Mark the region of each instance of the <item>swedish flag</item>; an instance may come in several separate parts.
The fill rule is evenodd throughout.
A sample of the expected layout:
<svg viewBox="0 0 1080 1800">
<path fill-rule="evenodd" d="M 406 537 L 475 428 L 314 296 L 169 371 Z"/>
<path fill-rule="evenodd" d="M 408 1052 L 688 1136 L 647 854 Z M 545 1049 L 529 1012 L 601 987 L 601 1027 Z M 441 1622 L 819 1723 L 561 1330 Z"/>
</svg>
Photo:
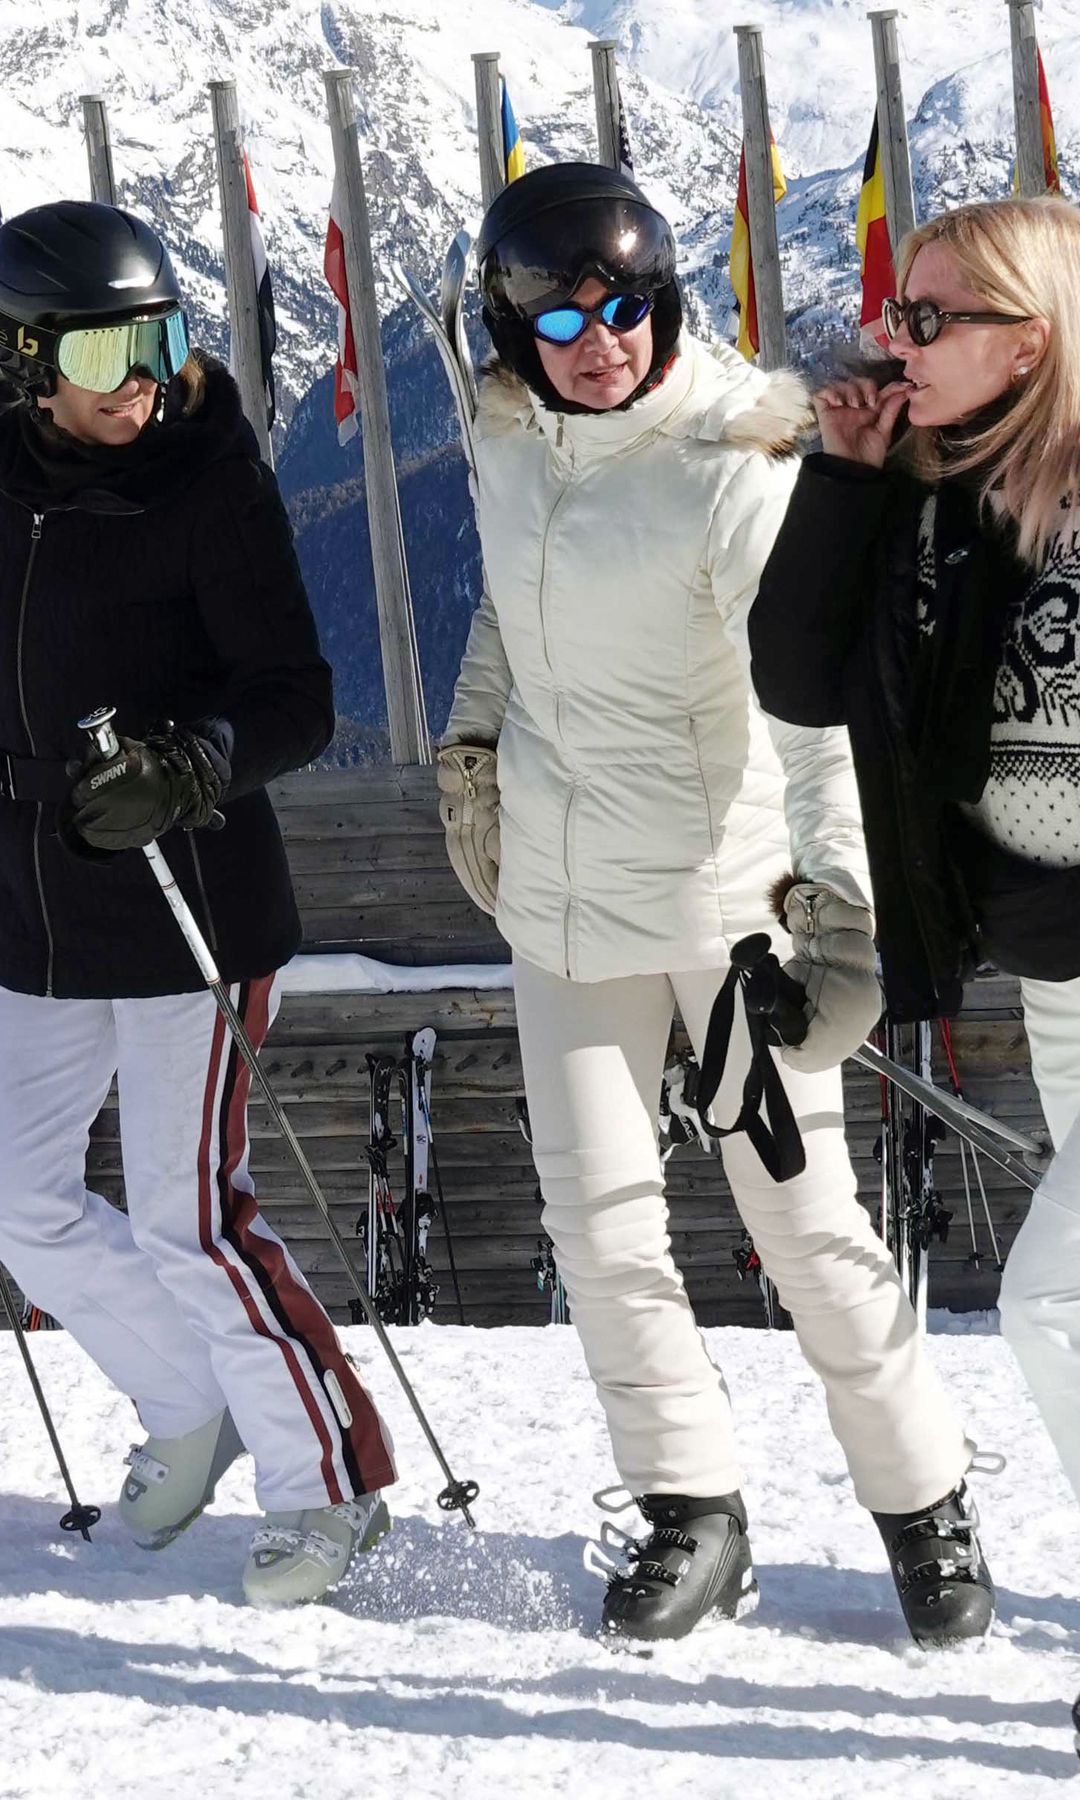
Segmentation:
<svg viewBox="0 0 1080 1800">
<path fill-rule="evenodd" d="M 505 175 L 507 184 L 511 183 L 525 172 L 525 158 L 516 120 L 504 79 L 501 83 L 501 118 Z"/>
</svg>

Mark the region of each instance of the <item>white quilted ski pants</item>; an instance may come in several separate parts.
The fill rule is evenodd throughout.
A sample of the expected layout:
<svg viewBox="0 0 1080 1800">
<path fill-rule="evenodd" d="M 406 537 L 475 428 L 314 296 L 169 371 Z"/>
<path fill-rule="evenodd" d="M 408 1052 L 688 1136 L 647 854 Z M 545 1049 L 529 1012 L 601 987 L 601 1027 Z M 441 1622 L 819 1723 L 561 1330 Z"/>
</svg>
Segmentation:
<svg viewBox="0 0 1080 1800">
<path fill-rule="evenodd" d="M 59 1319 L 116 1386 L 133 1398 L 146 1431 L 169 1438 L 195 1430 L 228 1405 L 242 1439 L 255 1458 L 258 1500 L 264 1510 L 285 1511 L 325 1506 L 393 1481 L 392 1453 L 377 1414 L 339 1344 L 332 1325 L 286 1249 L 258 1211 L 248 1170 L 247 1103 L 249 1076 L 209 992 L 147 999 L 48 999 L 0 990 L 0 1256 L 30 1300 Z M 117 1073 L 127 1214 L 86 1189 L 85 1168 L 89 1130 Z M 269 976 L 230 990 L 257 1047 L 276 1012 L 277 981 Z"/>
<path fill-rule="evenodd" d="M 568 982 L 517 957 L 514 966 L 518 1023 L 536 1163 L 545 1202 L 543 1222 L 552 1240 L 588 1365 L 605 1411 L 619 1476 L 632 1493 L 723 1494 L 741 1486 L 729 1401 L 721 1375 L 710 1362 L 670 1251 L 656 1109 L 674 1004 L 700 1057 L 712 1003 L 726 971 L 643 976 L 588 983 Z M 839 1070 L 809 1077 L 778 1064 L 806 1146 L 806 1171 L 784 1185 L 771 1181 L 743 1134 L 724 1141 L 723 1163 L 740 1213 L 794 1323 L 805 1356 L 824 1383 L 829 1413 L 861 1503 L 875 1511 L 905 1512 L 940 1499 L 959 1483 L 974 1452 L 954 1408 L 929 1364 L 916 1321 L 889 1255 L 855 1196 L 855 1179 L 845 1146 Z M 739 1005 L 726 1076 L 712 1112 L 719 1125 L 735 1119 L 749 1059 L 749 1041 Z"/>
<path fill-rule="evenodd" d="M 1057 1155 L 1032 1201 L 1030 1211 L 1008 1257 L 999 1299 L 1002 1330 L 1019 1362 L 1074 1491 L 1080 1500 L 1080 979 L 1056 983 L 1023 980 L 1021 987 L 1034 1076 Z"/>
</svg>

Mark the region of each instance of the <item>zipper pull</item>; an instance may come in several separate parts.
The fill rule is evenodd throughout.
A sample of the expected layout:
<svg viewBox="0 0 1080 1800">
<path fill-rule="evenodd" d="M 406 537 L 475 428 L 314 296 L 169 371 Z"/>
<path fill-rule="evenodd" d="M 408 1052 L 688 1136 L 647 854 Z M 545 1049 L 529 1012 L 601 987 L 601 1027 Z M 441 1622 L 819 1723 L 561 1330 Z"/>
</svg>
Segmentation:
<svg viewBox="0 0 1080 1800">
<path fill-rule="evenodd" d="M 564 429 L 564 415 L 560 414 L 557 417 L 556 448 L 561 448 L 563 443 Z"/>
<path fill-rule="evenodd" d="M 31 537 L 32 541 L 36 541 L 41 538 L 44 515 L 36 512 L 31 516 L 33 520 L 32 525 Z"/>
<path fill-rule="evenodd" d="M 803 896 L 806 924 L 806 936 L 811 939 L 815 934 L 816 927 L 815 912 L 818 896 L 815 892 Z"/>
<path fill-rule="evenodd" d="M 473 772 L 477 761 L 475 757 L 466 756 L 463 760 L 463 777 L 465 793 L 468 799 L 476 800 L 476 786 Z"/>
</svg>

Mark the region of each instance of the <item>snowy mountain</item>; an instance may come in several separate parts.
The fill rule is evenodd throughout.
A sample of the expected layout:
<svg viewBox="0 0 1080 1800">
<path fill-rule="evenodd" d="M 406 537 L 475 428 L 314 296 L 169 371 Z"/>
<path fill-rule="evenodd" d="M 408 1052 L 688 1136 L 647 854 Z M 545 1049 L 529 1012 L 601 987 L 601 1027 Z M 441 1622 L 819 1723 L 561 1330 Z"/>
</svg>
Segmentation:
<svg viewBox="0 0 1080 1800">
<path fill-rule="evenodd" d="M 440 725 L 475 583 L 476 553 L 440 370 L 389 273 L 396 256 L 433 281 L 444 244 L 461 222 L 475 230 L 480 209 L 471 51 L 499 49 L 529 162 L 595 155 L 589 38 L 615 38 L 638 176 L 678 230 L 690 317 L 704 335 L 731 334 L 727 253 L 740 131 L 735 24 L 747 15 L 733 0 L 405 0 L 193 0 L 180 8 L 160 0 L 48 0 L 31 15 L 14 0 L 0 0 L 0 205 L 7 216 L 41 200 L 88 193 L 79 95 L 99 91 L 107 100 L 120 198 L 153 220 L 173 246 L 200 342 L 225 349 L 224 285 L 207 82 L 235 77 L 265 228 L 279 317 L 278 381 L 283 423 L 296 414 L 279 459 L 314 600 L 338 663 L 343 711 L 371 721 L 380 710 L 358 446 L 339 452 L 329 424 L 326 373 L 334 355 L 334 308 L 320 268 L 333 169 L 321 71 L 342 63 L 356 68 L 362 147 L 393 394 L 394 426 L 432 724 Z M 850 0 L 762 0 L 752 11 L 765 30 L 771 115 L 790 189 L 779 216 L 793 353 L 806 356 L 848 326 L 857 303 L 854 207 L 874 102 L 872 43 L 862 6 Z M 899 27 L 919 212 L 1006 189 L 1011 161 L 1012 109 L 1008 11 L 998 0 L 908 0 Z M 1039 26 L 1066 185 L 1080 187 L 1080 0 L 1047 0 Z"/>
</svg>

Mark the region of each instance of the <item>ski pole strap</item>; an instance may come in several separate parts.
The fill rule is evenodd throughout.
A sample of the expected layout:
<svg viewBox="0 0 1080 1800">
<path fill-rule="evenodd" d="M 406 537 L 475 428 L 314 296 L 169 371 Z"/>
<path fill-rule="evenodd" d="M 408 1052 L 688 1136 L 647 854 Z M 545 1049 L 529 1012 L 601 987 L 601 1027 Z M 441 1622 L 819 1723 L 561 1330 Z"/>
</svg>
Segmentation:
<svg viewBox="0 0 1080 1800">
<path fill-rule="evenodd" d="M 770 1177 L 777 1182 L 787 1181 L 805 1170 L 806 1155 L 798 1125 L 770 1049 L 775 1039 L 767 1014 L 745 1008 L 745 991 L 752 978 L 752 969 L 733 964 L 713 1004 L 694 1094 L 687 1095 L 699 1114 L 702 1129 L 713 1139 L 721 1140 L 744 1131 Z M 743 1086 L 741 1109 L 733 1126 L 717 1127 L 706 1116 L 720 1085 L 726 1066 L 734 1021 L 736 995 L 743 990 L 744 1008 L 751 1048 L 750 1065 Z"/>
</svg>

